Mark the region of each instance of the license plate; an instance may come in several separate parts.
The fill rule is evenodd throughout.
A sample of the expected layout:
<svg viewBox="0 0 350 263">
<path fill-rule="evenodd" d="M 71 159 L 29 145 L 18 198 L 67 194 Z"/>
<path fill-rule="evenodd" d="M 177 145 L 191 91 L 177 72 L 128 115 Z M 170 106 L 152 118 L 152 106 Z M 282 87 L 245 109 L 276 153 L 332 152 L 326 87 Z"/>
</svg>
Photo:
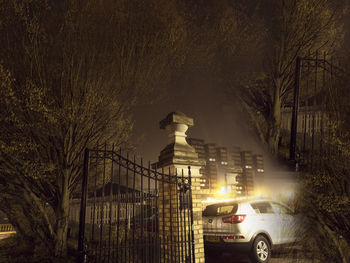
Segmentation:
<svg viewBox="0 0 350 263">
<path fill-rule="evenodd" d="M 220 237 L 216 236 L 206 236 L 206 241 L 211 242 L 220 242 Z"/>
</svg>

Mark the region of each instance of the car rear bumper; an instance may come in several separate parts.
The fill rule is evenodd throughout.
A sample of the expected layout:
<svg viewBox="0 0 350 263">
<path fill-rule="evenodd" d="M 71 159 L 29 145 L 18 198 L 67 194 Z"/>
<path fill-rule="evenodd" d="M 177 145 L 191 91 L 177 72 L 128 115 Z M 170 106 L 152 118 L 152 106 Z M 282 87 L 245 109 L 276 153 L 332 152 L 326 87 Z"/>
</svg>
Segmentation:
<svg viewBox="0 0 350 263">
<path fill-rule="evenodd" d="M 252 246 L 252 242 L 222 242 L 224 241 L 214 243 L 205 241 L 204 243 L 205 249 L 211 250 L 212 249 L 224 251 L 223 250 L 229 251 L 246 252 L 250 251 Z"/>
</svg>

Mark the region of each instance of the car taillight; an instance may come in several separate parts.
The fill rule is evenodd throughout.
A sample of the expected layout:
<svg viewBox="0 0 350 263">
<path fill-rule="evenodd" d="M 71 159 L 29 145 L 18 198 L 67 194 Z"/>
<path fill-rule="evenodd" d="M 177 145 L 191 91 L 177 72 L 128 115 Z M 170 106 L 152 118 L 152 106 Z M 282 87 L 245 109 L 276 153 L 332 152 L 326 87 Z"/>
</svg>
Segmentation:
<svg viewBox="0 0 350 263">
<path fill-rule="evenodd" d="M 238 239 L 244 239 L 245 237 L 241 235 L 236 235 L 232 236 L 226 236 L 222 238 L 226 240 L 235 239 L 233 240 Z"/>
<path fill-rule="evenodd" d="M 226 217 L 222 218 L 222 222 L 225 223 L 229 223 L 234 224 L 241 223 L 245 220 L 246 216 L 247 215 L 232 215 L 234 216 Z"/>
</svg>

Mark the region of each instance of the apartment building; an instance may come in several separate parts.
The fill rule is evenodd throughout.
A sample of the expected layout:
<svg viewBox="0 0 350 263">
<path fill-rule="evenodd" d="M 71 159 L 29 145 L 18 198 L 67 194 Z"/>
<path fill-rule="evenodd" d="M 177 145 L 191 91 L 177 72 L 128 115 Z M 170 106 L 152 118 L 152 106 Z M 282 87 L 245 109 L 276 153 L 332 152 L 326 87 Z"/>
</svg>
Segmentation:
<svg viewBox="0 0 350 263">
<path fill-rule="evenodd" d="M 188 143 L 194 147 L 200 159 L 205 160 L 206 164 L 200 171 L 202 178 L 201 185 L 202 189 L 217 190 L 219 186 L 224 185 L 232 190 L 233 193 L 238 196 L 243 196 L 252 195 L 254 192 L 254 184 L 255 178 L 263 178 L 264 170 L 264 165 L 263 156 L 260 154 L 254 154 L 250 151 L 245 151 L 238 147 L 226 148 L 228 147 L 217 146 L 213 143 L 205 143 L 205 141 L 201 139 L 189 138 Z"/>
</svg>

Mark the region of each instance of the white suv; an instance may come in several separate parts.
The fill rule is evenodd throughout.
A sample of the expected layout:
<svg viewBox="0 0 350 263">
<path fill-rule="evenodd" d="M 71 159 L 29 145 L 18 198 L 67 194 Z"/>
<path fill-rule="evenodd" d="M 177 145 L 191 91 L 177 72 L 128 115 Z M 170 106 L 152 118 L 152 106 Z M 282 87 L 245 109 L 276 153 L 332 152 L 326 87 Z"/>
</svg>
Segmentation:
<svg viewBox="0 0 350 263">
<path fill-rule="evenodd" d="M 297 241 L 297 218 L 293 213 L 291 209 L 280 203 L 269 200 L 259 200 L 245 199 L 219 203 L 208 205 L 203 212 L 203 220 L 204 238 L 206 249 L 211 248 L 221 248 L 232 250 L 237 249 L 241 251 L 248 252 L 254 262 L 264 263 L 269 262 L 272 248 L 279 245 L 283 245 L 293 243 Z"/>
</svg>

